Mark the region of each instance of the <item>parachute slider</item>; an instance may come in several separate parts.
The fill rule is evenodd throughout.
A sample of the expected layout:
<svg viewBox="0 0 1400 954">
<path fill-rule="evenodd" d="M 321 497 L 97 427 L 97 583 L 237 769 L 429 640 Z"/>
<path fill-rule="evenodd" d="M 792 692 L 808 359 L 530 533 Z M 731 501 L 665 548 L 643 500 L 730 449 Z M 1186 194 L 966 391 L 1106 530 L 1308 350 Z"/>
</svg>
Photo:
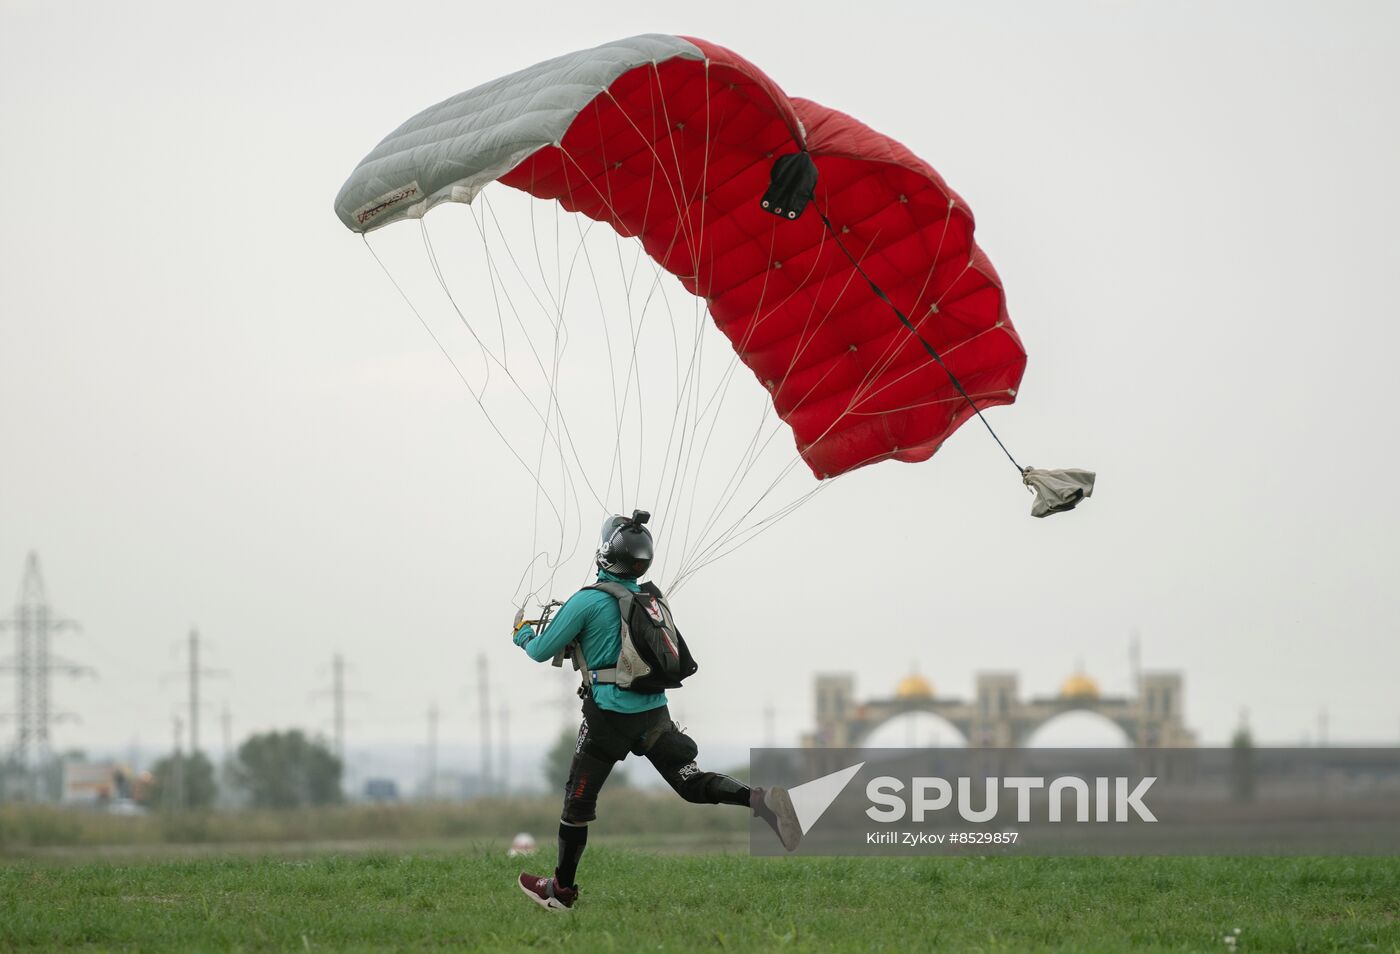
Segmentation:
<svg viewBox="0 0 1400 954">
<path fill-rule="evenodd" d="M 1095 472 L 1076 469 L 1038 469 L 1027 466 L 1023 471 L 1023 483 L 1032 489 L 1036 496 L 1032 509 L 1032 516 L 1042 518 L 1051 514 L 1074 509 L 1082 500 L 1092 496 L 1096 476 Z"/>
<path fill-rule="evenodd" d="M 775 160 L 770 171 L 770 184 L 761 201 L 761 208 L 779 217 L 794 220 L 800 216 L 814 196 L 814 189 L 819 175 L 809 153 L 802 151 L 781 156 Z"/>
</svg>

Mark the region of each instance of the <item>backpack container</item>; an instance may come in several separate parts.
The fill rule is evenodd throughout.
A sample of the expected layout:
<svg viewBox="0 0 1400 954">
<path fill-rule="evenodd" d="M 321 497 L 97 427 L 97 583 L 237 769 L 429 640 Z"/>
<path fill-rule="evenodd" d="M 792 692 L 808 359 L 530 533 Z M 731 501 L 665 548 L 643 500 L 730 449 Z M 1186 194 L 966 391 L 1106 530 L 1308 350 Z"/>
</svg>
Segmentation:
<svg viewBox="0 0 1400 954">
<path fill-rule="evenodd" d="M 621 621 L 619 658 L 614 668 L 591 671 L 590 682 L 594 684 L 615 684 L 618 688 L 639 693 L 653 693 L 680 687 L 683 681 L 697 671 L 698 667 L 676 625 L 661 590 L 650 582 L 641 585 L 641 592 L 634 592 L 618 583 L 600 582 L 588 588 L 606 592 L 617 600 Z"/>
</svg>

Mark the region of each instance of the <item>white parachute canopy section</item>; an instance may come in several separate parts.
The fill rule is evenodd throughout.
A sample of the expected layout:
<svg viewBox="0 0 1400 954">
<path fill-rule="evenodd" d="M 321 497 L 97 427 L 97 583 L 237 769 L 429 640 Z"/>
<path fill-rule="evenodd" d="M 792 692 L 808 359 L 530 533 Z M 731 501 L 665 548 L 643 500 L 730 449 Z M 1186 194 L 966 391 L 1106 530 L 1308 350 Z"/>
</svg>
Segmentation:
<svg viewBox="0 0 1400 954">
<path fill-rule="evenodd" d="M 551 59 L 476 87 L 420 112 L 389 135 L 357 165 L 334 201 L 337 216 L 352 231 L 367 232 L 404 218 L 418 218 L 442 202 L 469 203 L 483 188 L 544 147 L 559 143 L 581 110 L 623 74 L 635 68 L 676 58 L 703 60 L 705 55 L 691 42 L 675 36 L 652 34 L 633 37 Z"/>
</svg>

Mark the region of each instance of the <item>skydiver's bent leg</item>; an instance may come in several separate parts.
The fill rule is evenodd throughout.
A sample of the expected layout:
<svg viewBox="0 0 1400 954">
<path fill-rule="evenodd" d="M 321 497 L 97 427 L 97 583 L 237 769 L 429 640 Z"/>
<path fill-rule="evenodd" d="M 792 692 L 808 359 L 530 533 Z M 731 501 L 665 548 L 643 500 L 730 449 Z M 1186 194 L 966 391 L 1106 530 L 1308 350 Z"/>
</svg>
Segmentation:
<svg viewBox="0 0 1400 954">
<path fill-rule="evenodd" d="M 750 788 L 732 777 L 719 773 L 701 771 L 696 761 L 699 746 L 676 725 L 668 719 L 644 754 L 669 785 L 686 801 L 701 804 L 728 804 L 750 808 Z"/>
<path fill-rule="evenodd" d="M 668 717 L 646 741 L 650 746 L 643 752 L 670 786 L 688 802 L 707 804 L 730 804 L 749 808 L 754 816 L 761 819 L 775 832 L 786 849 L 793 852 L 801 840 L 801 828 L 787 790 L 779 787 L 770 789 L 752 788 L 727 775 L 699 770 L 696 760 L 699 746 Z"/>
</svg>

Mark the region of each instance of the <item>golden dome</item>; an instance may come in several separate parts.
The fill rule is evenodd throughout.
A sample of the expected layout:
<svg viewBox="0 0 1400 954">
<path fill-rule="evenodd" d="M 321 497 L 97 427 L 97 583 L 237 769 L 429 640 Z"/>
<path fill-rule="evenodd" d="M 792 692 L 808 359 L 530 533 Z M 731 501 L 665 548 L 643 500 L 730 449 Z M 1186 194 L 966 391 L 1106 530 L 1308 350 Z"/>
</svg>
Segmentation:
<svg viewBox="0 0 1400 954">
<path fill-rule="evenodd" d="M 1097 681 L 1082 671 L 1077 671 L 1066 679 L 1061 686 L 1060 695 L 1061 699 L 1097 699 L 1100 695 Z"/>
<path fill-rule="evenodd" d="M 896 688 L 896 697 L 905 699 L 922 698 L 932 698 L 934 694 L 934 688 L 928 680 L 916 673 L 911 673 L 900 680 Z"/>
</svg>

